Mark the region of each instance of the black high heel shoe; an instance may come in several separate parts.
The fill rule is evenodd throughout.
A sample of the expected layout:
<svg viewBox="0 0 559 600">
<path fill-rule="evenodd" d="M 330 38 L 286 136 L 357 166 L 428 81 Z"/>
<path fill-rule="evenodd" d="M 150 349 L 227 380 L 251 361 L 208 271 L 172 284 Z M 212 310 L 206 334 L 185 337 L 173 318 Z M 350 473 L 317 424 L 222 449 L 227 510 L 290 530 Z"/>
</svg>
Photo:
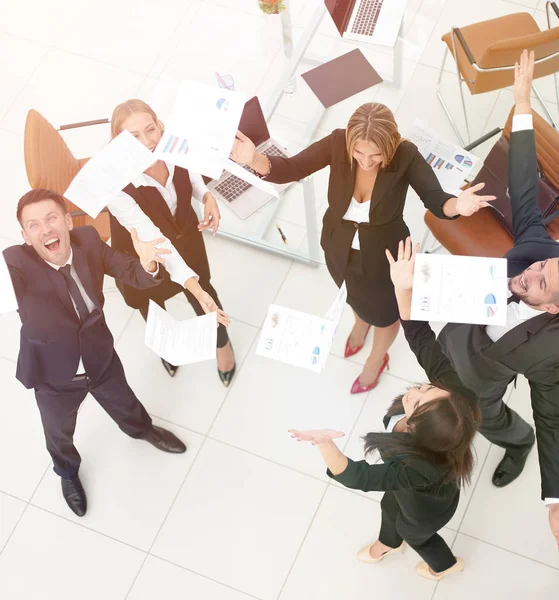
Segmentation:
<svg viewBox="0 0 559 600">
<path fill-rule="evenodd" d="M 230 371 L 224 372 L 220 371 L 218 367 L 218 374 L 221 381 L 225 387 L 229 387 L 230 384 L 233 378 L 236 371 L 236 362 L 233 367 Z"/>
<path fill-rule="evenodd" d="M 168 373 L 170 377 L 174 377 L 178 369 L 178 366 L 175 366 L 166 361 L 165 359 L 161 358 L 161 361 L 163 365 Z"/>
<path fill-rule="evenodd" d="M 222 372 L 218 366 L 218 374 L 221 381 L 225 387 L 229 387 L 230 384 L 235 374 L 236 370 L 236 360 L 232 369 L 226 372 Z M 233 351 L 231 342 L 229 341 L 231 347 L 232 353 Z"/>
</svg>

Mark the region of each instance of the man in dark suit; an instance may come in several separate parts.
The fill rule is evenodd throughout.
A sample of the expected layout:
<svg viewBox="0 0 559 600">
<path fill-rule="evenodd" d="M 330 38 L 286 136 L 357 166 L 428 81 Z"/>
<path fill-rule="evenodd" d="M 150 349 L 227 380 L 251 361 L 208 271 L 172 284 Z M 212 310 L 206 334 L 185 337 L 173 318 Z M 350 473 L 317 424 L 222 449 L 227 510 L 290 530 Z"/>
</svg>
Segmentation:
<svg viewBox="0 0 559 600">
<path fill-rule="evenodd" d="M 515 106 L 509 153 L 509 194 L 513 212 L 514 246 L 506 255 L 511 296 L 507 309 L 507 323 L 504 327 L 450 324 L 441 331 L 439 340 L 464 384 L 480 396 L 482 415 L 481 433 L 493 443 L 506 449 L 506 453 L 493 475 L 493 483 L 500 488 L 520 476 L 534 441 L 533 429 L 503 402 L 503 396 L 509 383 L 515 380 L 518 373 L 524 374 L 529 381 L 541 472 L 542 498 L 548 506 L 551 529 L 559 544 L 559 244 L 547 234 L 537 202 L 538 178 L 535 137 L 532 122 L 530 96 L 534 65 L 534 53 L 523 52 L 520 63 L 516 65 L 514 90 Z"/>
<path fill-rule="evenodd" d="M 36 189 L 25 194 L 18 203 L 17 214 L 25 244 L 8 248 L 4 252 L 18 302 L 22 324 L 16 376 L 26 388 L 34 388 L 45 434 L 47 449 L 51 455 L 55 471 L 61 478 L 63 495 L 71 510 L 80 517 L 87 511 L 86 496 L 78 475 L 81 458 L 73 443 L 78 408 L 89 392 L 125 433 L 134 438 L 145 440 L 164 452 L 184 453 L 186 446 L 170 432 L 153 425 L 150 416 L 129 387 L 103 313 L 104 298 L 102 289 L 104 275 L 108 274 L 138 288 L 156 286 L 163 279 L 158 264 L 164 262 L 160 255 L 169 252 L 155 247 L 161 240 L 143 243 L 134 235 L 135 247 L 139 260 L 114 251 L 102 241 L 93 226 L 74 229 L 62 196 L 50 190 Z"/>
</svg>

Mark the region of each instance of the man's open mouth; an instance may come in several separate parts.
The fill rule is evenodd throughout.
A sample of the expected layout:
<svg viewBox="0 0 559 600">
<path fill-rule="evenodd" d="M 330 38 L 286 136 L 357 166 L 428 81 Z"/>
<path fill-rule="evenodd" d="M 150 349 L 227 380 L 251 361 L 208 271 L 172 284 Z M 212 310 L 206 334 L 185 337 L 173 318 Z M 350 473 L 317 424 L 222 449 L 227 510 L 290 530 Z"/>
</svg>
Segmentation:
<svg viewBox="0 0 559 600">
<path fill-rule="evenodd" d="M 55 252 L 59 250 L 60 248 L 60 238 L 55 236 L 48 239 L 44 242 L 44 247 L 50 252 Z"/>
</svg>

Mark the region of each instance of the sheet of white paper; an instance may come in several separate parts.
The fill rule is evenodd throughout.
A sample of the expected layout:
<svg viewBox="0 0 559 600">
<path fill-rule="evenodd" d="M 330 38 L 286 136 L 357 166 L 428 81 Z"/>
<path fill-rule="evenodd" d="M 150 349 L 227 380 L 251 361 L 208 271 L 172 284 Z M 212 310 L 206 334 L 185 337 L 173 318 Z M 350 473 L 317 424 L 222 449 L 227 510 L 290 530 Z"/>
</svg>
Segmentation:
<svg viewBox="0 0 559 600">
<path fill-rule="evenodd" d="M 470 173 L 478 160 L 476 156 L 454 144 L 443 140 L 433 131 L 422 124 L 419 120 L 415 120 L 413 125 L 406 137 L 416 145 L 420 153 L 432 167 L 442 187 L 449 193 L 458 195 L 465 179 Z"/>
<path fill-rule="evenodd" d="M 339 290 L 333 303 L 325 314 L 324 318 L 332 323 L 335 329 L 339 323 L 344 308 L 346 303 L 347 297 L 347 289 L 345 281 L 344 281 L 339 289 Z"/>
<path fill-rule="evenodd" d="M 270 183 L 261 179 L 233 161 L 228 158 L 223 168 L 230 173 L 236 176 L 257 188 L 275 197 L 280 197 L 274 186 Z"/>
<path fill-rule="evenodd" d="M 70 184 L 64 195 L 69 200 L 90 216 L 96 218 L 103 208 L 107 205 L 108 201 L 125 187 L 135 178 L 155 162 L 156 158 L 146 147 L 127 131 L 123 131 L 113 140 L 85 164 Z"/>
<path fill-rule="evenodd" d="M 11 278 L 3 255 L 0 251 L 0 314 L 19 310 Z"/>
<path fill-rule="evenodd" d="M 232 147 L 247 97 L 242 93 L 190 81 L 186 81 L 181 84 L 172 112 L 166 125 L 166 131 L 155 151 L 155 155 L 161 159 L 213 178 L 219 178 Z"/>
<path fill-rule="evenodd" d="M 345 281 L 337 295 L 334 302 L 323 318 L 276 305 L 270 306 L 256 350 L 256 354 L 303 368 L 319 373 L 324 369 L 347 296 Z"/>
<path fill-rule="evenodd" d="M 411 313 L 411 318 L 415 320 L 461 323 L 505 325 L 506 319 L 508 290 L 507 279 L 507 261 L 503 258 L 489 258 L 428 254 L 416 254 Z"/>
<path fill-rule="evenodd" d="M 217 313 L 211 313 L 182 321 L 177 320 L 150 299 L 145 336 L 145 344 L 158 355 L 173 365 L 184 365 L 203 361 L 215 358 L 216 354 L 217 330 Z"/>
</svg>

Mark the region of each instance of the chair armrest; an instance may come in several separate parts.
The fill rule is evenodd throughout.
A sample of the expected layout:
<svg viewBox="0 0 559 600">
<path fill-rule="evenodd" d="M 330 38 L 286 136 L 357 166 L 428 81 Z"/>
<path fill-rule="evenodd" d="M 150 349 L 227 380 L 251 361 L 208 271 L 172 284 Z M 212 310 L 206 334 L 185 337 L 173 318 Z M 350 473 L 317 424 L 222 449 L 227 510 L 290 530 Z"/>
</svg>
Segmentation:
<svg viewBox="0 0 559 600">
<path fill-rule="evenodd" d="M 452 28 L 451 32 L 455 35 L 463 49 L 465 53 L 468 60 L 472 65 L 476 63 L 475 59 L 461 32 L 459 28 Z M 455 56 L 455 60 L 457 60 L 456 58 Z"/>
<path fill-rule="evenodd" d="M 502 128 L 498 127 L 485 134 L 473 142 L 464 147 L 464 150 L 468 151 L 472 150 L 486 141 L 492 137 L 503 131 Z"/>
<path fill-rule="evenodd" d="M 77 128 L 81 127 L 85 127 L 93 125 L 104 124 L 108 124 L 110 121 L 106 117 L 105 119 L 101 119 L 82 122 L 68 124 L 60 126 L 58 130 L 60 131 Z"/>
</svg>

